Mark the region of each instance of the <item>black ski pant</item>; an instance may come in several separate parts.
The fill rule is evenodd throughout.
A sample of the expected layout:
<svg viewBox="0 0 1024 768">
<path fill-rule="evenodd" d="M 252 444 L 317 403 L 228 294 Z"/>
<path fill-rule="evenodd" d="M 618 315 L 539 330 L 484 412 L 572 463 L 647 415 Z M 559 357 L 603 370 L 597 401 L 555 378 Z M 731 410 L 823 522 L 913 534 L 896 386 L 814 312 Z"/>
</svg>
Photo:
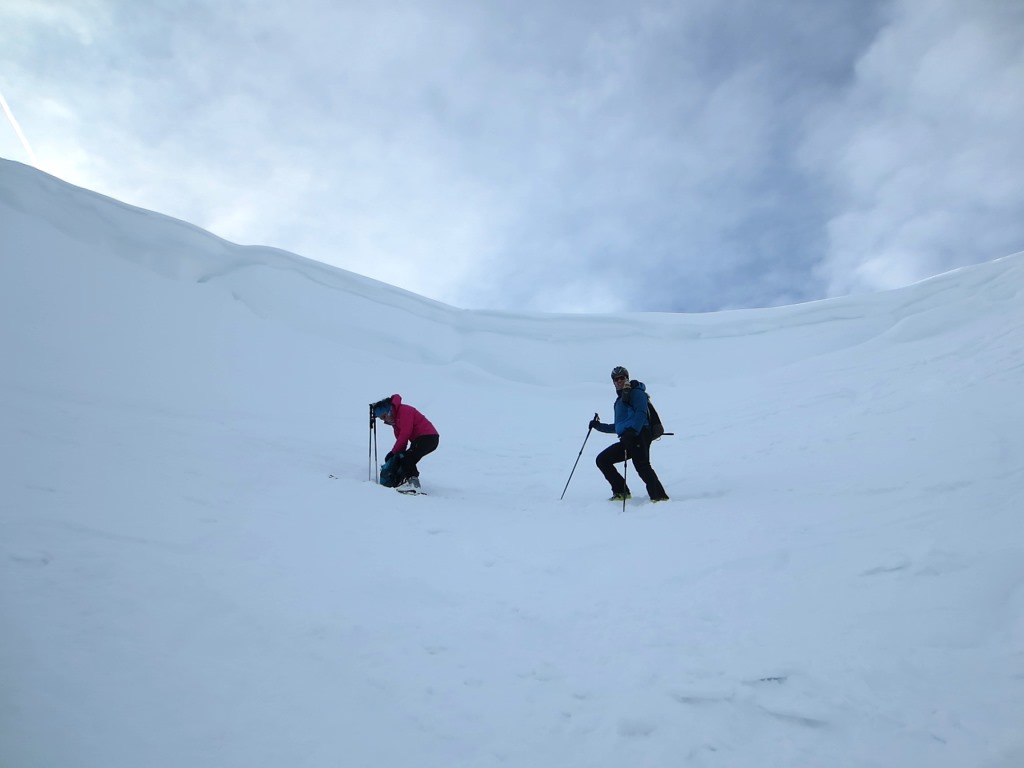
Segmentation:
<svg viewBox="0 0 1024 768">
<path fill-rule="evenodd" d="M 613 494 L 629 493 L 626 482 L 614 465 L 628 459 L 632 461 L 637 473 L 646 485 L 646 489 L 651 499 L 668 498 L 665 490 L 650 463 L 650 447 L 649 430 L 645 426 L 640 435 L 631 439 L 625 436 L 599 453 L 596 458 L 596 464 L 610 484 Z"/>
<path fill-rule="evenodd" d="M 425 435 L 412 440 L 409 446 L 404 452 L 401 464 L 402 475 L 403 479 L 411 477 L 419 477 L 418 461 L 428 454 L 436 450 L 439 444 L 439 435 Z"/>
</svg>

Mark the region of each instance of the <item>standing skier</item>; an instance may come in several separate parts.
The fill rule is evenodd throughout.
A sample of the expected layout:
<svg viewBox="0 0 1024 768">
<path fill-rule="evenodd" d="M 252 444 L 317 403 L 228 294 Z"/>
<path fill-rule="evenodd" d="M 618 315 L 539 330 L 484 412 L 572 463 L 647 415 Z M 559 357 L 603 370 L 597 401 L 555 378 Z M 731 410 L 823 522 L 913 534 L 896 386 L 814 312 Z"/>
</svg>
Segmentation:
<svg viewBox="0 0 1024 768">
<path fill-rule="evenodd" d="M 385 464 L 397 455 L 400 464 L 399 469 L 403 482 L 396 487 L 397 491 L 404 493 L 418 493 L 420 489 L 419 473 L 417 465 L 419 460 L 436 449 L 439 444 L 439 434 L 432 424 L 422 413 L 412 406 L 403 403 L 400 394 L 395 394 L 388 398 L 383 399 L 374 404 L 374 416 L 392 427 L 396 438 L 395 444 L 385 457 Z"/>
<path fill-rule="evenodd" d="M 631 498 L 626 482 L 615 467 L 616 463 L 632 460 L 637 473 L 645 483 L 651 502 L 667 501 L 669 498 L 650 462 L 649 453 L 652 440 L 648 411 L 648 399 L 645 386 L 641 381 L 630 380 L 628 371 L 623 366 L 617 366 L 610 373 L 617 395 L 614 405 L 614 424 L 604 424 L 596 416 L 590 423 L 590 427 L 601 432 L 618 434 L 619 441 L 600 452 L 596 458 L 596 464 L 610 484 L 613 494 L 609 500 L 620 501 Z"/>
</svg>

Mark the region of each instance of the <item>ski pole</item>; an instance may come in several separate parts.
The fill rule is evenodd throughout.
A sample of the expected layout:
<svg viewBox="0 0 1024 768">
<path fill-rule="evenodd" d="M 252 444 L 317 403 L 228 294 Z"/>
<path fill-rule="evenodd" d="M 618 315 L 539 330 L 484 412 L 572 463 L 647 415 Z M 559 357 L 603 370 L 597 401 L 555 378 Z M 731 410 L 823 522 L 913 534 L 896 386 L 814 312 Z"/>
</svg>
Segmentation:
<svg viewBox="0 0 1024 768">
<path fill-rule="evenodd" d="M 628 472 L 629 456 L 628 447 L 624 446 L 624 464 L 623 475 L 624 489 L 622 501 L 622 511 L 624 514 L 626 507 L 626 496 L 625 489 L 628 488 Z"/>
<path fill-rule="evenodd" d="M 372 477 L 377 481 L 377 474 L 375 458 L 376 450 L 376 436 L 374 410 L 374 404 L 369 404 L 369 434 L 368 457 L 369 468 L 368 473 L 372 473 Z"/>
<path fill-rule="evenodd" d="M 588 430 L 582 446 L 573 467 L 562 493 L 560 500 L 564 500 L 564 496 L 585 446 L 593 427 L 588 426 Z M 594 420 L 598 420 L 598 414 L 594 413 Z"/>
</svg>

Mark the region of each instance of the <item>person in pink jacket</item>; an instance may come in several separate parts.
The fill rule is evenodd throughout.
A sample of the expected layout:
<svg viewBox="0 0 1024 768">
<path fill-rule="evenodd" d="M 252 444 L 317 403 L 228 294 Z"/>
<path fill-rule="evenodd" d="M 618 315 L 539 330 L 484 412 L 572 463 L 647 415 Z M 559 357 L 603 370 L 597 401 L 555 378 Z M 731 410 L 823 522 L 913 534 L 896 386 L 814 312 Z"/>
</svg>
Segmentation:
<svg viewBox="0 0 1024 768">
<path fill-rule="evenodd" d="M 418 462 L 426 455 L 436 450 L 439 444 L 439 434 L 430 421 L 418 409 L 403 403 L 400 394 L 395 394 L 374 404 L 374 416 L 392 427 L 396 438 L 394 446 L 385 457 L 385 463 L 397 454 L 401 463 L 401 475 L 406 479 L 395 489 L 401 492 L 418 492 L 420 488 Z"/>
</svg>

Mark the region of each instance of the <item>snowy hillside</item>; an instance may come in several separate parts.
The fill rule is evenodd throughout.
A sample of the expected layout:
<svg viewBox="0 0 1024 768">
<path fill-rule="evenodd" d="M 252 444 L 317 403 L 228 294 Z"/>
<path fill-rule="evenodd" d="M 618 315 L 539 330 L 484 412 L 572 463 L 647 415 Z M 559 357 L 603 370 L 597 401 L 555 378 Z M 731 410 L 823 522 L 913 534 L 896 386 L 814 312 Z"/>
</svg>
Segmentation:
<svg viewBox="0 0 1024 768">
<path fill-rule="evenodd" d="M 1024 257 L 1019 255 L 941 276 L 900 291 L 782 308 L 703 315 L 520 315 L 460 310 L 277 250 L 233 245 L 183 223 L 81 190 L 16 163 L 0 160 L 0 411 L 3 415 L 0 520 L 0 766 L 15 768 L 379 768 L 849 767 L 1020 768 L 1024 762 Z M 610 421 L 615 364 L 645 382 L 672 435 L 655 444 L 651 459 L 673 501 L 652 506 L 638 490 L 623 512 L 592 462 L 610 436 L 586 431 L 595 410 Z M 420 464 L 427 496 L 407 498 L 372 483 L 367 404 L 395 392 L 428 415 L 441 432 L 441 447 Z M 378 458 L 392 446 L 381 427 Z M 558 499 L 582 446 L 564 501 Z"/>
</svg>

